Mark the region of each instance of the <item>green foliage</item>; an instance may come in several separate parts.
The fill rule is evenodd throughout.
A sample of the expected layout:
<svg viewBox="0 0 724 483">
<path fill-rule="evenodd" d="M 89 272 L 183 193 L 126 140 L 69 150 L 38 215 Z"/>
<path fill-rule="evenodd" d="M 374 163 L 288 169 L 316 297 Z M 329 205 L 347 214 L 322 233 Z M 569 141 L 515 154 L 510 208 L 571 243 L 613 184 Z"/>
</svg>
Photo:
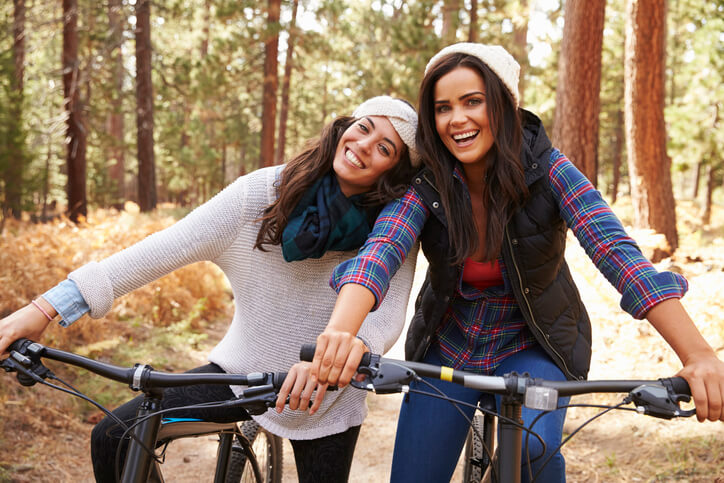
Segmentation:
<svg viewBox="0 0 724 483">
<path fill-rule="evenodd" d="M 264 3 L 247 0 L 212 0 L 208 11 L 206 0 L 174 0 L 152 4 L 152 25 L 155 153 L 159 199 L 193 205 L 202 202 L 241 173 L 255 169 L 259 157 L 263 76 L 264 36 L 269 33 Z M 323 1 L 300 0 L 295 39 L 285 154 L 291 156 L 335 116 L 349 113 L 362 99 L 387 93 L 416 103 L 420 79 L 427 61 L 441 46 L 442 0 L 399 0 Z M 0 172 L 11 157 L 8 143 L 24 148 L 26 167 L 23 183 L 24 201 L 38 212 L 44 200 L 64 200 L 65 129 L 60 64 L 62 41 L 61 8 L 56 2 L 28 5 L 26 45 L 25 102 L 21 101 L 22 117 L 12 116 L 13 102 L 8 91 L 11 72 L 11 35 L 0 39 Z M 720 32 L 724 30 L 723 2 L 670 1 L 666 116 L 669 153 L 674 162 L 674 173 L 689 184 L 674 182 L 677 188 L 689 187 L 697 163 L 719 166 L 724 155 L 724 130 L 715 122 L 722 112 L 724 53 Z M 119 46 L 109 27 L 107 3 L 79 0 L 80 82 L 88 135 L 88 190 L 90 203 L 103 206 L 114 203 L 114 182 L 109 173 L 112 149 L 122 147 L 125 153 L 126 184 L 135 180 L 136 108 L 134 48 L 134 5 L 124 0 L 120 10 L 123 43 Z M 562 23 L 562 2 L 478 0 L 478 41 L 501 45 L 514 52 L 513 26 L 528 19 L 528 52 L 541 50 L 543 43 L 551 48 L 546 57 L 536 56 L 534 64 L 519 54 L 525 82 L 524 106 L 536 112 L 550 130 L 555 104 L 558 54 Z M 619 113 L 623 110 L 623 58 L 624 0 L 608 0 L 604 39 L 599 154 L 601 187 L 608 193 L 613 178 L 611 165 L 621 125 Z M 283 1 L 280 28 L 280 86 L 289 32 L 291 0 Z M 108 119 L 114 108 L 113 99 L 120 99 L 125 129 L 120 143 L 109 134 Z M 467 41 L 471 19 L 468 2 L 461 2 L 460 21 L 454 38 Z M 0 5 L 0 28 L 12 30 L 12 2 Z M 120 48 L 124 60 L 119 89 L 113 59 Z M 625 176 L 625 152 L 620 169 Z M 621 179 L 620 190 L 625 191 L 626 178 Z"/>
</svg>

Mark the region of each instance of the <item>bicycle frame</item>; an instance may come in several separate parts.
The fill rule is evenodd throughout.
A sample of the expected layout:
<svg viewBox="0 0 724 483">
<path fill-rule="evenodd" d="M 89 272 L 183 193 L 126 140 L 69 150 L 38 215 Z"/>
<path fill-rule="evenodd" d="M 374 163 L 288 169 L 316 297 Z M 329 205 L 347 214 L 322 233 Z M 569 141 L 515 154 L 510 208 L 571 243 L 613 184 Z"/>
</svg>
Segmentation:
<svg viewBox="0 0 724 483">
<path fill-rule="evenodd" d="M 130 437 L 120 482 L 125 483 L 140 483 L 148 481 L 156 462 L 155 449 L 162 423 L 162 413 L 176 408 L 161 411 L 163 388 L 187 385 L 204 384 L 247 385 L 241 396 L 228 404 L 245 408 L 249 414 L 261 414 L 275 404 L 277 392 L 284 380 L 285 373 L 222 374 L 216 373 L 190 373 L 178 374 L 159 372 L 146 365 L 137 365 L 132 368 L 123 368 L 45 346 L 22 338 L 10 346 L 10 357 L 0 362 L 0 366 L 8 372 L 17 372 L 19 381 L 26 387 L 42 381 L 53 374 L 41 363 L 41 358 L 46 358 L 83 368 L 108 379 L 126 383 L 135 391 L 143 391 L 144 397 L 137 411 L 137 419 L 128 432 Z M 227 465 L 234 433 L 224 433 L 222 437 L 220 454 L 223 464 Z M 249 460 L 257 480 L 261 479 L 260 468 L 251 451 Z M 217 473 L 216 481 L 223 481 L 226 471 L 225 465 L 223 471 Z M 222 462 L 217 460 L 217 470 Z M 156 478 L 161 479 L 160 471 Z"/>
<path fill-rule="evenodd" d="M 451 382 L 480 391 L 501 395 L 501 408 L 498 417 L 498 460 L 492 462 L 497 480 L 506 483 L 519 483 L 521 479 L 522 442 L 523 424 L 521 417 L 522 405 L 542 411 L 552 411 L 558 408 L 558 396 L 570 396 L 589 393 L 629 393 L 628 397 L 637 407 L 637 411 L 652 416 L 667 419 L 692 416 L 696 410 L 682 410 L 678 402 L 690 400 L 690 388 L 683 378 L 677 377 L 655 380 L 571 381 L 552 381 L 511 373 L 501 377 L 481 375 L 453 369 L 448 367 L 383 358 L 375 354 L 365 353 L 357 373 L 365 376 L 364 381 L 352 380 L 349 385 L 380 394 L 409 392 L 411 382 L 422 376 Z M 312 361 L 316 348 L 314 344 L 303 345 L 299 359 L 306 361 Z"/>
</svg>

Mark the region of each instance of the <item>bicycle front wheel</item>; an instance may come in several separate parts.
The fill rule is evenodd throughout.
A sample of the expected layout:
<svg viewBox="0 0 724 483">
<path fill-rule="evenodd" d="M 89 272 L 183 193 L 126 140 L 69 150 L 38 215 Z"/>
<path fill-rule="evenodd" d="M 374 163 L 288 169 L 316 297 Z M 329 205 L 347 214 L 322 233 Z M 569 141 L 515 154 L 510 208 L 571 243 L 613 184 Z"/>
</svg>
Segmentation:
<svg viewBox="0 0 724 483">
<path fill-rule="evenodd" d="M 490 462 L 488 455 L 484 448 L 484 442 L 479 436 L 489 439 L 484 422 L 484 416 L 480 414 L 476 414 L 473 419 L 472 427 L 469 431 L 465 444 L 464 452 L 463 483 L 480 483 Z"/>
<path fill-rule="evenodd" d="M 254 420 L 241 422 L 241 431 L 248 444 L 233 444 L 226 479 L 226 483 L 282 483 L 283 445 L 281 438 L 263 429 Z M 251 457 L 258 464 L 261 480 L 256 480 Z M 252 455 L 248 454 L 249 448 L 251 449 Z"/>
</svg>

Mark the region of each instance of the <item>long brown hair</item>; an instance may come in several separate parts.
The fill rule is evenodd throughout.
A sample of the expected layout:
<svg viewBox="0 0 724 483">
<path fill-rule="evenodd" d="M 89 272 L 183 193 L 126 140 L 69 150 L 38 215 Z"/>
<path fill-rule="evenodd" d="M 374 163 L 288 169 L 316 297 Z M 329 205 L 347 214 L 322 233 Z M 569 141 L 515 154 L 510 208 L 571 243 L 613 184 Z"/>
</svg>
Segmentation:
<svg viewBox="0 0 724 483">
<path fill-rule="evenodd" d="M 488 218 L 485 228 L 484 261 L 496 260 L 500 253 L 505 227 L 514 211 L 521 206 L 528 194 L 523 168 L 520 159 L 522 136 L 521 117 L 512 96 L 497 76 L 477 57 L 455 52 L 445 57 L 429 70 L 422 80 L 419 99 L 419 122 L 416 138 L 417 148 L 422 157 L 422 162 L 431 169 L 440 195 L 448 222 L 448 234 L 451 250 L 451 264 L 459 264 L 478 249 L 478 239 L 468 193 L 455 187 L 453 172 L 457 160 L 444 145 L 437 132 L 435 121 L 434 98 L 435 85 L 441 77 L 458 67 L 469 67 L 480 74 L 485 85 L 487 113 L 494 142 L 486 157 L 483 192 L 483 205 Z"/>
<path fill-rule="evenodd" d="M 337 118 L 323 128 L 320 137 L 309 141 L 302 152 L 289 161 L 283 170 L 276 189 L 278 197 L 264 211 L 259 220 L 261 224 L 254 247 L 266 252 L 263 244 L 280 245 L 282 234 L 292 212 L 306 191 L 317 181 L 333 169 L 333 162 L 338 143 L 342 135 L 357 119 L 353 117 L 344 116 Z M 363 203 L 370 207 L 380 206 L 404 194 L 407 189 L 414 170 L 410 162 L 409 151 L 404 144 L 398 163 L 379 178 L 374 189 L 364 195 Z"/>
</svg>

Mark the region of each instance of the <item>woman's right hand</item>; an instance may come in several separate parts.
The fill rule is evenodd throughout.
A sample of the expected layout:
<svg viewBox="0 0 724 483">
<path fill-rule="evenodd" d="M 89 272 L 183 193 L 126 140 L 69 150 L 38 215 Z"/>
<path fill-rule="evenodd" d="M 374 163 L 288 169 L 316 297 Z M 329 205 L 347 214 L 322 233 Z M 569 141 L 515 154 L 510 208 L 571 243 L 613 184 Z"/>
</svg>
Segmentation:
<svg viewBox="0 0 724 483">
<path fill-rule="evenodd" d="M 31 304 L 29 304 L 4 318 L 0 322 L 0 356 L 5 356 L 9 345 L 20 338 L 26 338 L 37 341 L 49 324 L 48 318 L 36 307 Z M 51 315 L 55 314 L 55 310 L 45 301 L 40 297 L 36 302 L 42 304 L 43 308 Z"/>
<path fill-rule="evenodd" d="M 312 363 L 311 373 L 318 383 L 336 385 L 343 388 L 349 383 L 356 372 L 364 353 L 370 351 L 362 340 L 348 332 L 332 328 L 328 326 L 317 338 L 316 350 Z"/>
</svg>

